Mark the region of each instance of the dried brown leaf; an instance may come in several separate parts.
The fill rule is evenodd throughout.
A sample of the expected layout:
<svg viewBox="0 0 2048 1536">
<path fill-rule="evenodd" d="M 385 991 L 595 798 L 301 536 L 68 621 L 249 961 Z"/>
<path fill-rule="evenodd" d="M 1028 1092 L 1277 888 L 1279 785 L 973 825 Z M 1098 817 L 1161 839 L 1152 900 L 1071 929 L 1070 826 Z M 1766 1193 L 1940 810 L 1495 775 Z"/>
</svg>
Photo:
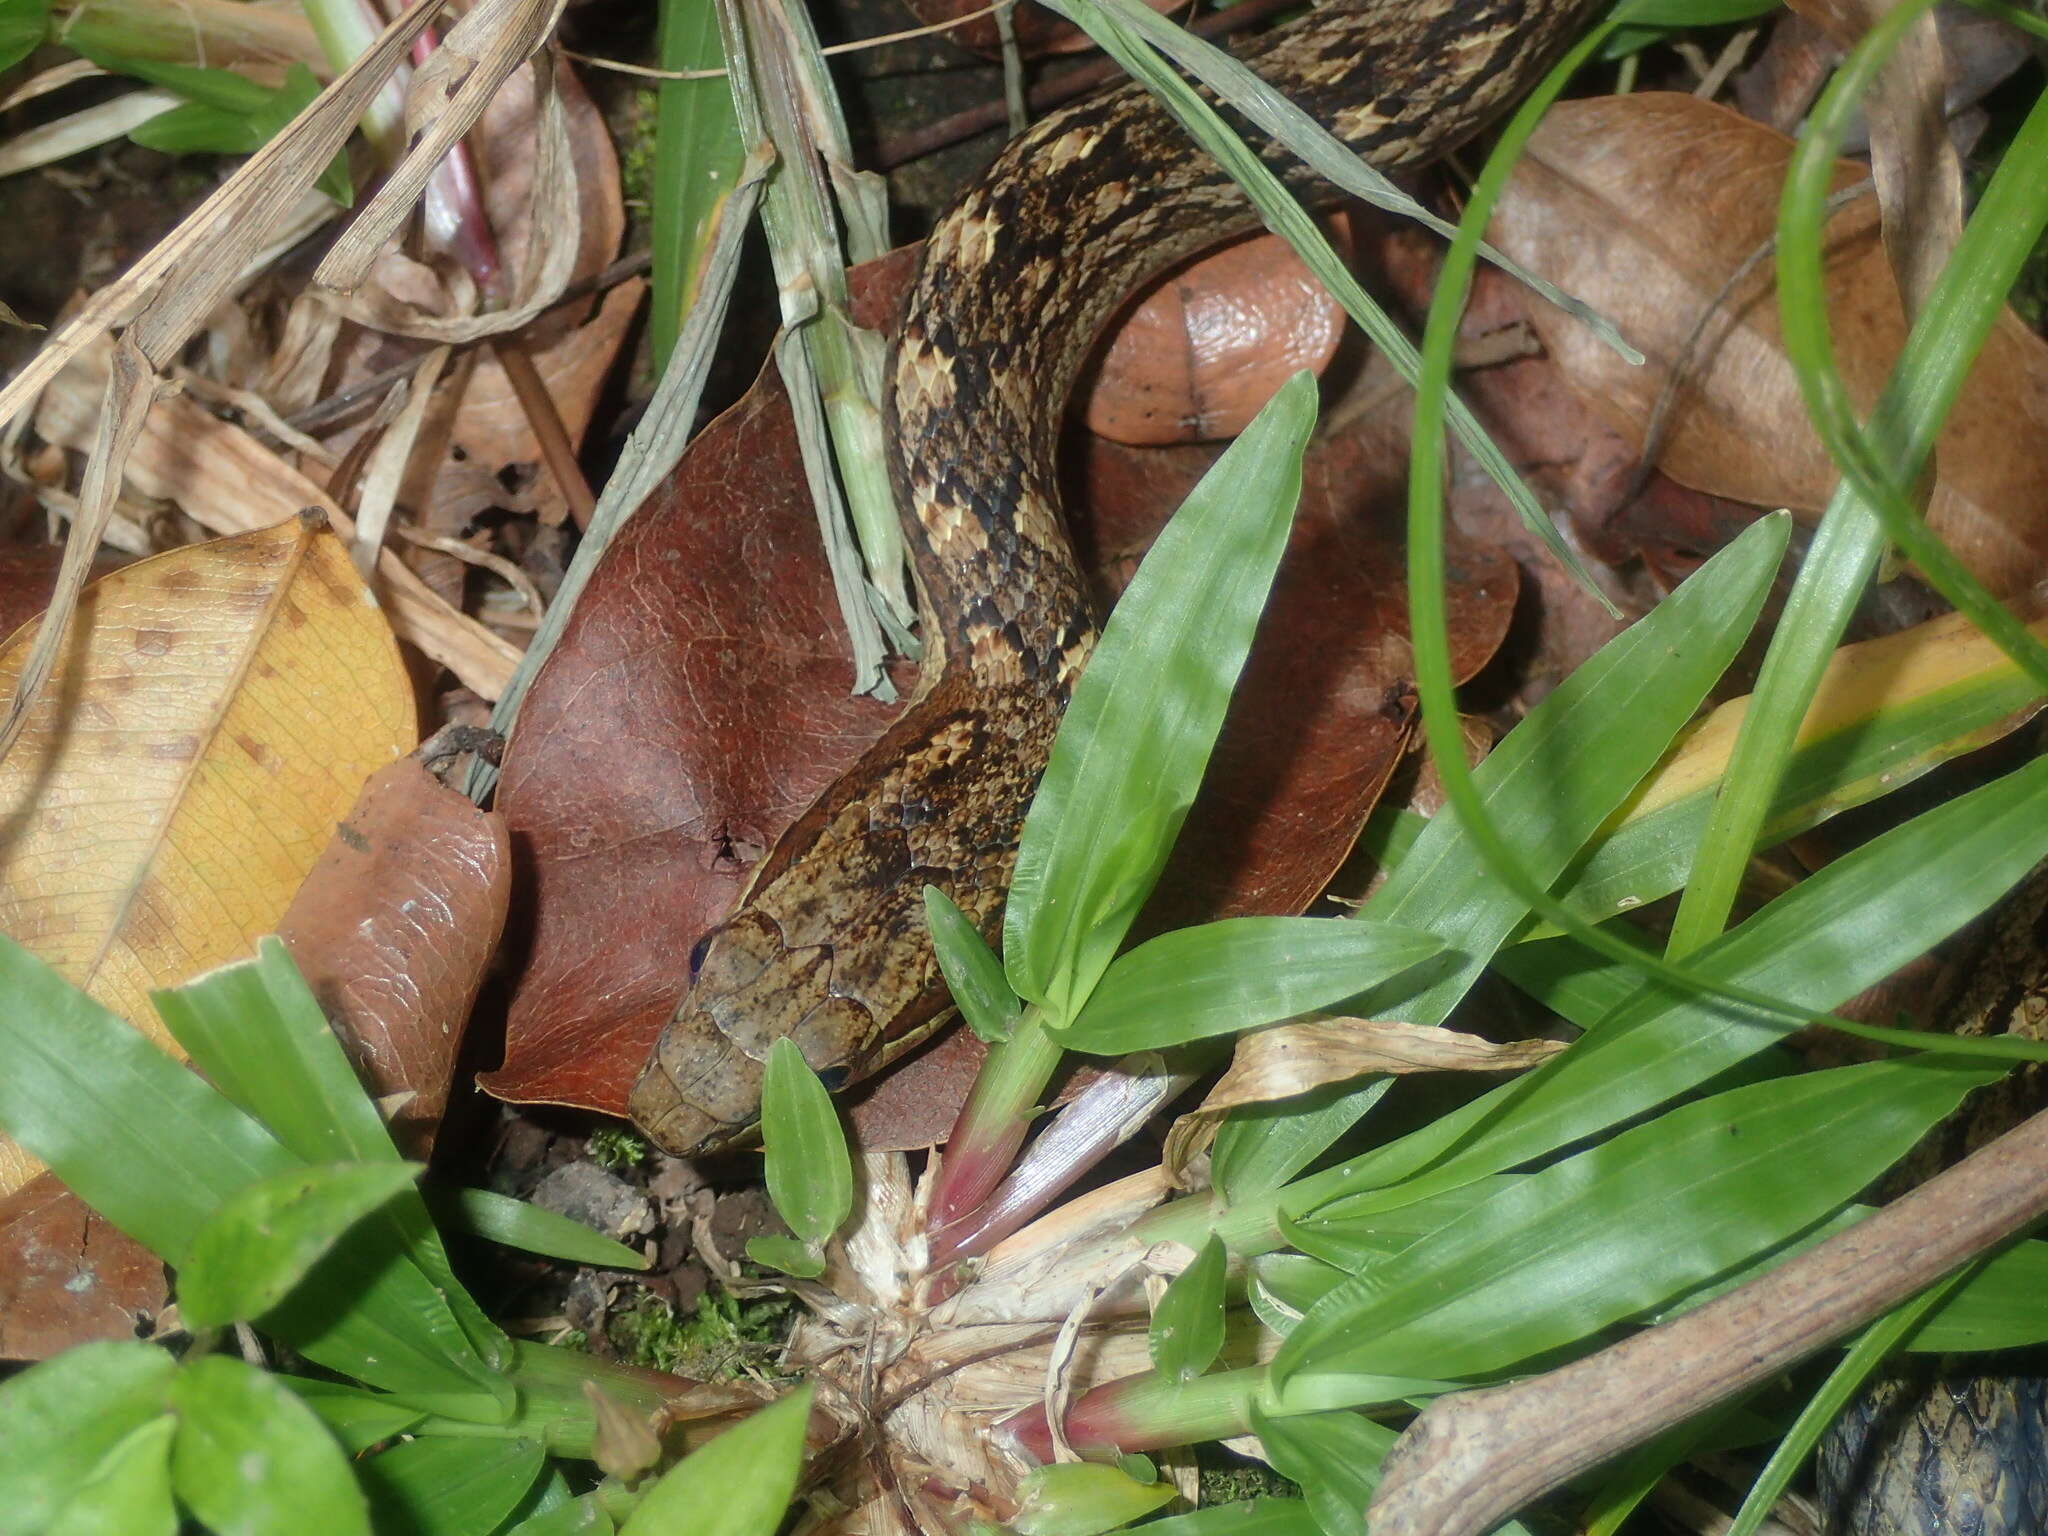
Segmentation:
<svg viewBox="0 0 2048 1536">
<path fill-rule="evenodd" d="M 1494 224 L 1497 244 L 1613 317 L 1651 363 L 1631 369 L 1574 324 L 1539 306 L 1533 320 L 1575 387 L 1640 445 L 1666 375 L 1698 318 L 1730 278 L 1770 238 L 1790 141 L 1725 109 L 1685 96 L 1641 94 L 1560 104 L 1534 136 Z M 1817 513 L 1831 494 L 1837 476 L 1807 421 L 1781 339 L 1765 261 L 1710 320 L 1671 414 L 1660 467 L 1684 484 L 1744 502 Z M 2048 346 L 2008 312 L 1992 330 L 1939 441 L 1940 476 L 1930 504 L 1930 523 L 1980 579 L 2000 594 L 2028 587 L 2048 568 L 2048 521 L 2038 516 L 2038 488 L 2048 477 Z M 1830 225 L 1827 277 L 1838 360 L 1852 399 L 1868 410 L 1904 340 L 1903 313 L 1878 236 L 1876 211 L 1867 200 L 1845 207 Z M 1861 179 L 1857 168 L 1844 164 L 1837 186 Z"/>
</svg>

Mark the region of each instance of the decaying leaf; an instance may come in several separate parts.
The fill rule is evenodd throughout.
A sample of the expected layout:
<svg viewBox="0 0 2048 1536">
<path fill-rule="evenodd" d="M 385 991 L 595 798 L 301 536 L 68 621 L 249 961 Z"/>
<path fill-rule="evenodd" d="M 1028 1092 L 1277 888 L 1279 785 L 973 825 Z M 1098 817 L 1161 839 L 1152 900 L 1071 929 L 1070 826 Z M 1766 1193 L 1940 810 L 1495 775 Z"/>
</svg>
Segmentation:
<svg viewBox="0 0 2048 1536">
<path fill-rule="evenodd" d="M 126 567 L 88 588 L 53 678 L 0 772 L 0 927 L 160 1044 L 167 1042 L 146 993 L 244 955 L 256 937 L 271 930 L 367 776 L 409 748 L 415 729 L 411 690 L 389 628 L 331 531 L 317 518 L 294 518 L 254 533 L 170 552 Z M 21 1186 L 37 1166 L 9 1142 L 0 1148 L 0 1194 Z M 0 648 L 0 688 L 10 687 L 33 628 L 23 628 Z"/>
<path fill-rule="evenodd" d="M 1576 326 L 1540 305 L 1532 317 L 1576 388 L 1640 444 L 1671 365 L 1695 324 L 1731 276 L 1769 240 L 1791 141 L 1724 109 L 1688 96 L 1647 94 L 1559 104 L 1536 133 L 1496 218 L 1493 237 L 1506 253 L 1541 270 L 1609 315 L 1650 358 L 1648 367 L 1630 368 Z M 1751 504 L 1817 512 L 1830 496 L 1837 476 L 1806 421 L 1770 294 L 1771 264 L 1764 260 L 1709 321 L 1670 415 L 1659 465 L 1680 482 Z M 2001 594 L 2025 588 L 2048 569 L 2048 521 L 2039 517 L 2039 486 L 2048 480 L 2048 345 L 2008 313 L 1991 332 L 1940 439 L 1930 523 L 1983 582 Z M 1853 399 L 1867 411 L 1904 339 L 1904 317 L 1878 235 L 1875 205 L 1866 198 L 1840 211 L 1830 226 L 1828 281 L 1838 361 Z M 1844 164 L 1837 186 L 1861 180 L 1861 170 Z"/>
<path fill-rule="evenodd" d="M 462 1031 L 502 930 L 509 898 L 509 840 L 501 816 L 478 809 L 409 757 L 373 773 L 280 919 L 277 929 L 375 1097 L 407 1096 L 391 1123 L 408 1156 L 423 1156 L 431 1148 L 447 1099 Z"/>
<path fill-rule="evenodd" d="M 1460 1031 L 1393 1021 L 1331 1016 L 1308 1019 L 1247 1032 L 1236 1039 L 1231 1065 L 1196 1110 L 1178 1119 L 1169 1135 L 1164 1161 L 1169 1171 L 1183 1168 L 1212 1140 L 1223 1115 L 1240 1106 L 1275 1102 L 1369 1074 L 1402 1074 L 1426 1071 L 1519 1071 L 1535 1066 L 1566 1048 L 1562 1042 L 1540 1039 L 1502 1044 Z"/>
<path fill-rule="evenodd" d="M 75 1344 L 104 1339 L 130 1339 L 167 1301 L 168 1287 L 162 1261 L 95 1213 L 46 1171 L 0 1199 L 0 1360 L 39 1360 Z"/>
</svg>

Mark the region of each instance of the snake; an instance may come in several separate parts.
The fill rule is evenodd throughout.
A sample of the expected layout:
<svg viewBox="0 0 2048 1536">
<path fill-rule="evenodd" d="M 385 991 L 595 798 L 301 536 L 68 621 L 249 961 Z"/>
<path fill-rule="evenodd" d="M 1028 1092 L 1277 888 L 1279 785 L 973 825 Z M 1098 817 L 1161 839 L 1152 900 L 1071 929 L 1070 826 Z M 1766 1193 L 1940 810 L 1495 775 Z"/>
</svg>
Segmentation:
<svg viewBox="0 0 2048 1536">
<path fill-rule="evenodd" d="M 922 1042 L 942 1020 L 950 1002 L 926 927 L 924 887 L 939 888 L 986 934 L 997 925 L 1026 810 L 1099 625 L 1061 514 L 1055 451 L 1067 400 L 1100 332 L 1147 282 L 1210 246 L 1257 227 L 1250 199 L 1141 86 L 1127 83 L 1049 115 L 1015 138 L 933 226 L 904 307 L 886 376 L 885 441 L 919 604 L 923 662 L 908 708 L 784 833 L 755 868 L 733 914 L 692 948 L 690 984 L 630 1093 L 631 1118 L 659 1146 L 680 1156 L 718 1151 L 749 1136 L 758 1119 L 766 1061 L 777 1040 L 790 1039 L 829 1089 L 868 1074 Z M 1509 108 L 1573 38 L 1603 0 L 1332 0 L 1240 49 L 1240 58 L 1382 173 L 1411 171 L 1454 149 Z M 1334 193 L 1284 150 L 1232 120 L 1295 195 L 1325 203 Z"/>
</svg>

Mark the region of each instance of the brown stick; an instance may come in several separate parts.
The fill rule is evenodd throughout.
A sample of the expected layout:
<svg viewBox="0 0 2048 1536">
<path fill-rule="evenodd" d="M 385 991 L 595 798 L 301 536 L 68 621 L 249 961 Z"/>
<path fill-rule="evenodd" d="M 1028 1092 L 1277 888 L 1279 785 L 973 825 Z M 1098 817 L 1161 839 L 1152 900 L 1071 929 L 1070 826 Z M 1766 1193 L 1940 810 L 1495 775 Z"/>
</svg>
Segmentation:
<svg viewBox="0 0 2048 1536">
<path fill-rule="evenodd" d="M 542 459 L 563 496 L 579 531 L 587 528 L 595 511 L 596 499 L 581 469 L 576 452 L 546 384 L 518 337 L 494 337 L 492 348 L 520 404 L 541 451 Z"/>
<path fill-rule="evenodd" d="M 874 158 L 878 169 L 888 170 L 1003 124 L 1009 115 L 1005 101 L 998 100 L 964 110 L 922 128 L 886 138 L 877 145 Z M 1026 98 L 1031 112 L 1041 113 L 1096 88 L 1123 78 L 1123 68 L 1113 60 L 1101 59 L 1060 71 L 1031 89 Z M 1240 31 L 1267 17 L 1299 6 L 1299 0 L 1242 0 L 1228 8 L 1203 15 L 1188 26 L 1189 32 L 1211 39 Z"/>
<path fill-rule="evenodd" d="M 1579 1473 L 1768 1377 L 1887 1310 L 2048 1211 L 2048 1111 L 2042 1112 L 1864 1221 L 1698 1310 L 1553 1372 L 1512 1385 L 1438 1399 L 1412 1424 L 1389 1454 L 1368 1518 L 1373 1536 L 1473 1536 Z"/>
</svg>

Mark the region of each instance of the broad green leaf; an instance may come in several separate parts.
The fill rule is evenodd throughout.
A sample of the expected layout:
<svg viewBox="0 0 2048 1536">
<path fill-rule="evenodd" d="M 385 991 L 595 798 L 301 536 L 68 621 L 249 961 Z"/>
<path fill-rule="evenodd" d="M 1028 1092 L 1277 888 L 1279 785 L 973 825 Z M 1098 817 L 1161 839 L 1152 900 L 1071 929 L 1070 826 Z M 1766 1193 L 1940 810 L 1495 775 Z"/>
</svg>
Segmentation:
<svg viewBox="0 0 2048 1536">
<path fill-rule="evenodd" d="M 1266 1329 L 1280 1339 L 1286 1337 L 1313 1306 L 1347 1277 L 1347 1271 L 1303 1254 L 1276 1253 L 1263 1255 L 1253 1259 L 1247 1285 L 1247 1295 L 1252 1311 Z"/>
<path fill-rule="evenodd" d="M 798 1239 L 774 1234 L 764 1234 L 748 1238 L 745 1250 L 748 1258 L 762 1265 L 799 1278 L 815 1278 L 824 1272 L 824 1260 L 821 1254 Z"/>
<path fill-rule="evenodd" d="M 441 1227 L 530 1252 L 595 1267 L 635 1270 L 649 1269 L 651 1260 L 643 1253 L 570 1218 L 527 1202 L 473 1187 L 453 1188 L 428 1184 L 423 1191 L 429 1208 Z"/>
<path fill-rule="evenodd" d="M 1348 1411 L 1270 1418 L 1253 1409 L 1253 1427 L 1276 1471 L 1300 1485 L 1324 1536 L 1366 1536 L 1366 1510 L 1379 1479 L 1379 1466 L 1397 1438 L 1396 1430 Z"/>
<path fill-rule="evenodd" d="M 339 1383 L 280 1374 L 276 1377 L 292 1390 L 319 1415 L 347 1451 L 354 1454 L 415 1427 L 427 1416 L 424 1412 L 387 1396 Z"/>
<path fill-rule="evenodd" d="M 1967 1091 L 1996 1075 L 1980 1065 L 1920 1056 L 1769 1081 L 1699 1100 L 1515 1182 L 1390 1260 L 1333 1289 L 1291 1333 L 1273 1362 L 1275 1383 L 1315 1374 L 1475 1376 L 1587 1338 L 1787 1239 L 1840 1205 L 1905 1151 Z"/>
<path fill-rule="evenodd" d="M 1278 1022 L 1352 997 L 1443 951 L 1445 943 L 1432 934 L 1371 922 L 1299 917 L 1242 917 L 1173 931 L 1149 940 L 1111 962 L 1076 1019 L 1057 1036 L 1070 1047 L 1099 1055 L 1171 1046 Z"/>
<path fill-rule="evenodd" d="M 247 1183 L 294 1166 L 296 1160 L 259 1125 L 116 1016 L 6 936 L 0 934 L 0 993 L 9 999 L 0 1017 L 0 1128 L 49 1166 L 71 1190 L 108 1220 L 173 1265 L 181 1261 L 196 1231 L 229 1195 Z"/>
<path fill-rule="evenodd" d="M 1211 1183 L 1231 1204 L 1250 1200 L 1282 1187 L 1336 1142 L 1386 1093 L 1394 1079 L 1385 1076 L 1362 1083 L 1336 1083 L 1280 1103 L 1247 1106 L 1230 1112 L 1219 1129 L 1211 1151 Z"/>
<path fill-rule="evenodd" d="M 371 1536 L 366 1504 L 346 1457 L 319 1417 L 282 1382 L 234 1357 L 214 1355 L 187 1362 L 169 1385 L 170 1402 L 180 1421 L 172 1455 L 172 1477 L 179 1500 L 217 1536 L 302 1536 L 310 1530 L 325 1536 Z"/>
<path fill-rule="evenodd" d="M 925 910 L 937 957 L 954 1001 L 968 1027 L 985 1042 L 993 1045 L 1009 1038 L 1023 1007 L 1003 972 L 1002 965 L 979 932 L 944 891 L 928 884 L 924 889 Z"/>
<path fill-rule="evenodd" d="M 812 1390 L 805 1385 L 734 1426 L 688 1456 L 650 1489 L 622 1528 L 622 1536 L 774 1536 L 782 1524 L 801 1468 Z"/>
<path fill-rule="evenodd" d="M 212 1328 L 254 1319 L 275 1306 L 358 1221 L 412 1183 L 424 1165 L 403 1163 L 342 1163 L 295 1168 L 248 1185 L 231 1196 L 197 1233 L 178 1275 L 180 1315 L 189 1326 Z"/>
<path fill-rule="evenodd" d="M 1158 538 L 1108 621 L 1066 711 L 1051 759 L 1024 826 L 1005 913 L 1004 962 L 1009 981 L 1020 998 L 1046 1005 L 1055 1019 L 1071 1018 L 1106 968 L 1153 885 L 1194 798 L 1267 595 L 1299 495 L 1302 452 L 1315 418 L 1315 380 L 1302 373 L 1284 385 L 1197 486 Z"/>
<path fill-rule="evenodd" d="M 19 63 L 45 41 L 49 34 L 50 0 L 0 0 L 0 71 L 8 70 Z"/>
<path fill-rule="evenodd" d="M 399 1444 L 355 1464 L 378 1536 L 490 1536 L 517 1508 L 543 1472 L 546 1457 L 537 1440 L 424 1437 Z"/>
<path fill-rule="evenodd" d="M 176 1536 L 180 1522 L 172 1492 L 169 1465 L 170 1446 L 178 1424 L 169 1414 L 162 1414 L 129 1433 L 109 1451 L 47 1529 L 47 1536 Z"/>
<path fill-rule="evenodd" d="M 1221 1242 L 1212 1236 L 1185 1270 L 1171 1282 L 1152 1314 L 1149 1331 L 1149 1352 L 1155 1370 L 1182 1380 L 1202 1374 L 1213 1364 L 1223 1346 L 1225 1331 L 1224 1303 L 1228 1256 Z"/>
<path fill-rule="evenodd" d="M 137 1341 L 86 1343 L 35 1365 L 0 1384 L 0 1510 L 23 1531 L 39 1531 L 117 1446 L 163 1413 L 169 1384 L 178 1367 L 161 1348 Z"/>
<path fill-rule="evenodd" d="M 1114 1465 L 1080 1462 L 1038 1466 L 1025 1475 L 1019 1489 L 1020 1509 L 1009 1525 L 1019 1536 L 1095 1536 L 1121 1528 L 1166 1504 L 1176 1495 L 1171 1484 L 1138 1482 Z"/>
<path fill-rule="evenodd" d="M 1874 983 L 1984 911 L 2048 854 L 2048 821 L 2038 810 L 2048 792 L 2048 759 L 2038 760 L 1893 829 L 1820 870 L 1687 960 L 1690 970 L 1806 1007 L 1829 1008 Z M 1697 1086 L 1786 1038 L 1782 1025 L 1711 997 L 1680 998 L 1658 985 L 1635 989 L 1595 1030 L 1553 1061 L 1388 1146 L 1301 1182 L 1290 1195 L 1289 1209 L 1305 1212 L 1347 1193 L 1387 1206 L 1406 1203 L 1547 1154 Z"/>
<path fill-rule="evenodd" d="M 1277 1498 L 1262 1498 L 1209 1507 L 1143 1526 L 1146 1536 L 1322 1536 L 1322 1529 L 1304 1501 Z"/>
<path fill-rule="evenodd" d="M 783 1036 L 772 1047 L 763 1077 L 762 1116 L 766 1184 L 775 1208 L 799 1239 L 821 1249 L 852 1212 L 854 1196 L 853 1172 L 843 1127 L 831 1098 L 793 1041 Z"/>
<path fill-rule="evenodd" d="M 490 1367 L 510 1356 L 505 1339 L 457 1280 L 418 1192 L 398 1194 L 322 1260 L 265 1325 L 321 1364 L 387 1389 L 472 1397 L 480 1389 L 497 1399 L 500 1419 L 512 1412 L 512 1392 Z M 285 947 L 272 936 L 259 941 L 257 960 L 222 967 L 183 986 L 152 994 L 160 1015 L 195 1063 L 228 1098 L 263 1121 L 298 1159 L 308 1163 L 399 1161 L 396 1146 Z"/>
</svg>

